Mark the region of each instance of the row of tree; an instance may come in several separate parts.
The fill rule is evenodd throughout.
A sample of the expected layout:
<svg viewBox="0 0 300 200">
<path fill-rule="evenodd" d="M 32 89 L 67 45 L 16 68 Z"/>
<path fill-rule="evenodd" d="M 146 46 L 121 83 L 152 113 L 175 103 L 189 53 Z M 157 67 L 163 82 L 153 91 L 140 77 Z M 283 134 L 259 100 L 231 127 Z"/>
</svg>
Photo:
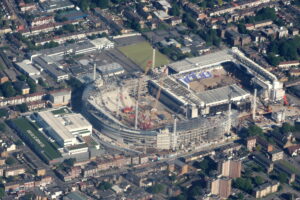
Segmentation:
<svg viewBox="0 0 300 200">
<path fill-rule="evenodd" d="M 284 60 L 298 60 L 300 57 L 300 37 L 298 36 L 297 36 L 293 38 L 284 38 L 280 40 L 273 40 L 268 47 L 268 57 L 267 57 L 270 64 L 274 66 L 278 65 L 279 63 L 280 62 Z"/>
<path fill-rule="evenodd" d="M 83 11 L 87 11 L 94 8 L 98 7 L 103 9 L 111 7 L 111 6 L 119 4 L 124 2 L 128 2 L 131 0 L 77 0 L 77 4 Z"/>
</svg>

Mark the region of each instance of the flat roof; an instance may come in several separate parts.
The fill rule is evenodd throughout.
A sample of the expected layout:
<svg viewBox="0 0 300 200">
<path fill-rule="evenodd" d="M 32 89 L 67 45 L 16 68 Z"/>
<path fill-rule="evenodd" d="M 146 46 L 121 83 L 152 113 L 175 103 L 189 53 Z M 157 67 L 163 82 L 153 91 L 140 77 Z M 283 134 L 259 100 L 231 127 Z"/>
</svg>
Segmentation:
<svg viewBox="0 0 300 200">
<path fill-rule="evenodd" d="M 179 101 L 184 105 L 190 104 L 191 105 L 203 105 L 204 102 L 192 91 L 188 89 L 184 86 L 182 85 L 172 77 L 170 76 L 166 76 L 161 79 L 161 81 L 153 80 L 149 81 L 155 84 L 156 86 L 161 87 L 163 91 L 167 92 L 167 93 L 175 98 Z"/>
<path fill-rule="evenodd" d="M 178 73 L 183 73 L 199 69 L 202 69 L 212 65 L 218 65 L 224 62 L 232 60 L 234 58 L 229 54 L 229 50 L 228 49 L 224 49 L 226 50 L 223 50 L 208 54 L 192 58 L 187 58 L 181 61 L 176 62 L 168 64 L 169 67 Z"/>
<path fill-rule="evenodd" d="M 64 140 L 69 140 L 74 138 L 74 135 L 71 133 L 82 129 L 88 129 L 92 127 L 92 126 L 81 114 L 75 113 L 54 114 L 53 111 L 58 110 L 56 109 L 53 109 L 49 110 L 38 112 L 38 114 L 42 119 L 44 121 Z"/>
<path fill-rule="evenodd" d="M 105 37 L 101 37 L 103 38 L 97 38 L 93 40 L 90 40 L 90 44 L 91 42 L 94 46 L 98 47 L 104 45 L 104 46 L 109 45 L 113 45 L 114 43 L 107 38 Z"/>
<path fill-rule="evenodd" d="M 250 94 L 237 85 L 235 84 L 231 85 L 230 85 L 214 89 L 205 91 L 200 93 L 198 93 L 198 97 L 205 102 L 206 105 L 223 102 L 229 102 L 229 98 L 231 98 L 232 101 L 238 100 L 241 98 L 246 98 L 250 96 Z"/>
<path fill-rule="evenodd" d="M 30 54 L 33 56 L 42 55 L 46 55 L 52 57 L 52 56 L 56 56 L 60 54 L 69 54 L 73 52 L 80 52 L 83 50 L 93 48 L 96 50 L 96 46 L 89 40 L 84 40 L 79 42 L 65 45 L 60 45 L 60 46 L 48 49 L 44 49 L 39 51 L 34 51 Z"/>
<path fill-rule="evenodd" d="M 124 71 L 124 68 L 118 63 L 114 62 L 112 63 L 111 63 L 99 66 L 96 68 L 104 75 L 108 75 L 112 73 L 115 73 Z"/>
<path fill-rule="evenodd" d="M 35 68 L 34 68 L 29 60 L 24 60 L 21 62 L 16 63 L 19 67 L 23 69 L 26 73 L 31 74 L 35 74 L 37 75 L 41 73 Z"/>
<path fill-rule="evenodd" d="M 60 9 L 64 9 L 66 7 L 75 7 L 75 5 L 68 0 L 49 0 L 47 1 L 46 1 L 42 3 L 41 4 L 42 8 L 45 10 L 51 10 L 56 9 L 54 10 Z"/>
</svg>

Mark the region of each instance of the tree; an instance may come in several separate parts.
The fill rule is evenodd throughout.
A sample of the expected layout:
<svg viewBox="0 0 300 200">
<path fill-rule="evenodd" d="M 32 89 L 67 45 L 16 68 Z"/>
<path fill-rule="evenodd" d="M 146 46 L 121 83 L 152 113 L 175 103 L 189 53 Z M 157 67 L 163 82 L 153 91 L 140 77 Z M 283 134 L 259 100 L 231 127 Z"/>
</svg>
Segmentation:
<svg viewBox="0 0 300 200">
<path fill-rule="evenodd" d="M 8 115 L 8 110 L 6 109 L 0 109 L 0 117 L 7 117 Z"/>
<path fill-rule="evenodd" d="M 164 185 L 160 184 L 156 184 L 148 188 L 147 189 L 148 192 L 154 194 L 161 193 L 164 189 L 165 188 Z"/>
<path fill-rule="evenodd" d="M 271 53 L 267 54 L 267 60 L 270 65 L 274 66 L 278 66 L 279 63 L 283 60 L 282 57 L 278 56 L 277 57 L 274 53 Z"/>
<path fill-rule="evenodd" d="M 288 200 L 294 200 L 295 198 L 295 194 L 293 193 L 284 193 L 280 195 L 283 199 Z"/>
<path fill-rule="evenodd" d="M 16 95 L 16 91 L 13 87 L 12 83 L 10 82 L 6 82 L 4 83 L 0 86 L 0 87 L 5 98 L 6 97 L 12 97 Z"/>
<path fill-rule="evenodd" d="M 75 90 L 81 88 L 83 85 L 79 80 L 73 77 L 70 78 L 70 79 L 66 81 L 68 85 L 70 85 L 74 91 Z"/>
<path fill-rule="evenodd" d="M 6 127 L 4 123 L 0 123 L 0 132 L 5 132 L 6 131 Z"/>
<path fill-rule="evenodd" d="M 43 46 L 45 49 L 50 48 L 58 47 L 59 45 L 59 43 L 52 41 L 49 42 L 44 44 Z"/>
<path fill-rule="evenodd" d="M 75 32 L 75 26 L 72 24 L 66 24 L 64 25 L 63 25 L 62 29 L 69 32 Z"/>
<path fill-rule="evenodd" d="M 196 197 L 194 196 L 198 196 L 202 194 L 202 190 L 200 186 L 192 186 L 190 190 L 189 191 L 189 196 Z"/>
<path fill-rule="evenodd" d="M 174 16 L 180 16 L 180 9 L 177 3 L 174 3 L 169 11 L 169 15 Z"/>
<path fill-rule="evenodd" d="M 29 110 L 27 104 L 26 103 L 22 103 L 22 104 L 16 106 L 16 110 L 20 111 L 22 113 L 27 112 Z"/>
<path fill-rule="evenodd" d="M 41 77 L 40 79 L 39 77 L 38 82 L 42 87 L 47 87 L 47 85 L 43 79 Z"/>
<path fill-rule="evenodd" d="M 97 189 L 102 190 L 107 190 L 111 188 L 112 186 L 112 184 L 108 182 L 104 181 L 103 181 L 98 185 Z"/>
<path fill-rule="evenodd" d="M 196 21 L 195 21 L 193 17 L 192 17 L 188 14 L 185 13 L 183 16 L 183 22 L 187 24 L 188 27 L 194 30 L 198 29 L 198 25 Z"/>
<path fill-rule="evenodd" d="M 281 128 L 281 132 L 285 134 L 290 132 L 294 132 L 295 131 L 295 127 L 288 123 L 289 122 L 284 122 L 286 123 L 283 123 Z"/>
<path fill-rule="evenodd" d="M 250 178 L 238 178 L 234 180 L 233 185 L 234 187 L 242 190 L 248 193 L 251 193 L 253 188 L 253 185 Z"/>
<path fill-rule="evenodd" d="M 176 179 L 176 175 L 172 174 L 174 175 L 169 176 L 170 181 L 174 182 Z"/>
<path fill-rule="evenodd" d="M 35 93 L 36 91 L 36 84 L 34 80 L 28 77 L 27 79 L 27 83 L 30 88 L 30 93 Z"/>
<path fill-rule="evenodd" d="M 237 199 L 240 200 L 244 199 L 244 197 L 243 193 L 238 193 L 237 195 Z"/>
<path fill-rule="evenodd" d="M 270 19 L 271 20 L 275 20 L 277 18 L 275 9 L 273 8 L 265 7 L 267 8 L 263 8 L 256 13 L 255 20 L 258 21 Z"/>
<path fill-rule="evenodd" d="M 281 172 L 281 174 L 280 172 L 278 176 L 277 177 L 278 181 L 281 183 L 285 183 L 287 181 L 288 177 L 286 174 Z"/>
<path fill-rule="evenodd" d="M 247 28 L 246 30 L 245 24 L 240 23 L 236 26 L 238 26 L 238 31 L 242 34 L 246 34 L 247 32 Z"/>
<path fill-rule="evenodd" d="M 0 188 L 0 198 L 4 197 L 5 193 L 4 187 L 2 185 Z"/>
<path fill-rule="evenodd" d="M 15 143 L 17 146 L 23 146 L 23 142 L 22 141 L 18 139 Z"/>
<path fill-rule="evenodd" d="M 18 75 L 17 78 L 18 79 L 21 81 L 26 81 L 27 77 L 25 75 L 21 74 L 22 75 Z"/>
<path fill-rule="evenodd" d="M 58 22 L 64 22 L 68 20 L 67 18 L 58 14 L 56 15 L 55 16 L 55 21 Z"/>
<path fill-rule="evenodd" d="M 264 183 L 264 182 L 263 178 L 259 176 L 255 176 L 253 180 L 255 185 L 258 186 Z"/>
<path fill-rule="evenodd" d="M 96 6 L 101 8 L 104 9 L 109 7 L 109 0 L 93 0 L 92 2 L 96 4 Z"/>
<path fill-rule="evenodd" d="M 65 159 L 63 163 L 69 167 L 73 167 L 76 160 L 77 159 L 71 158 L 67 159 Z"/>
<path fill-rule="evenodd" d="M 79 6 L 81 10 L 86 11 L 90 10 L 89 9 L 89 4 L 88 0 L 80 0 L 78 6 Z"/>
<path fill-rule="evenodd" d="M 5 161 L 5 162 L 7 165 L 11 165 L 15 164 L 15 161 L 12 157 L 8 157 Z"/>
<path fill-rule="evenodd" d="M 247 130 L 248 130 L 248 136 L 257 136 L 255 135 L 262 136 L 263 134 L 263 130 L 259 127 L 255 125 L 250 125 Z"/>
</svg>

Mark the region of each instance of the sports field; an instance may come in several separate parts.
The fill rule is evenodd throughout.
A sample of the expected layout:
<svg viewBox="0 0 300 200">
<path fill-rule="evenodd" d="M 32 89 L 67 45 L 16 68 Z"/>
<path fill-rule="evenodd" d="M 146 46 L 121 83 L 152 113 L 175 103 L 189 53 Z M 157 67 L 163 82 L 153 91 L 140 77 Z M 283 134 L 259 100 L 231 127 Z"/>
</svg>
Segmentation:
<svg viewBox="0 0 300 200">
<path fill-rule="evenodd" d="M 146 68 L 147 64 L 147 62 L 152 60 L 152 54 L 153 50 L 151 46 L 148 42 L 140 42 L 138 43 L 121 47 L 118 48 L 120 51 L 135 63 L 140 66 L 143 70 Z M 157 50 L 156 52 L 156 56 L 155 67 L 161 66 L 166 64 L 170 62 L 169 61 L 168 58 Z"/>
<path fill-rule="evenodd" d="M 13 119 L 12 121 L 16 127 L 20 130 L 21 130 L 25 137 L 24 139 L 31 144 L 28 145 L 31 146 L 38 153 L 42 155 L 48 160 L 52 160 L 61 157 L 61 155 L 56 148 L 58 148 L 53 144 L 46 138 L 42 135 L 42 133 L 37 130 L 34 124 L 33 124 L 26 119 L 24 118 Z"/>
</svg>

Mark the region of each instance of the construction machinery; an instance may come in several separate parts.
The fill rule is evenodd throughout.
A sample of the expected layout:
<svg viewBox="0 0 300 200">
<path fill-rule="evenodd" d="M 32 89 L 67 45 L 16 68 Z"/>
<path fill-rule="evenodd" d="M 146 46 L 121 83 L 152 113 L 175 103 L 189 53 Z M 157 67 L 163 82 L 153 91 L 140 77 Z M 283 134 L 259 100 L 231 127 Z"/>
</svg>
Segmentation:
<svg viewBox="0 0 300 200">
<path fill-rule="evenodd" d="M 285 94 L 283 98 L 284 102 L 284 106 L 289 106 L 289 103 L 286 95 Z"/>
<path fill-rule="evenodd" d="M 153 111 L 156 111 L 159 98 L 160 98 L 161 92 L 161 87 L 159 87 L 156 97 L 155 102 L 155 104 L 153 108 Z M 162 74 L 162 76 L 160 76 L 159 80 L 159 84 L 162 85 L 162 81 L 163 79 L 167 74 L 167 68 L 165 68 Z"/>
<path fill-rule="evenodd" d="M 139 104 L 141 92 L 141 88 L 143 87 L 141 87 L 143 80 L 144 82 L 144 78 L 151 68 L 152 64 L 152 61 L 148 61 L 143 75 L 139 78 L 138 85 L 136 100 L 135 117 L 135 129 L 139 128 L 138 127 L 138 121 L 139 115 L 138 117 L 139 108 Z"/>
</svg>

